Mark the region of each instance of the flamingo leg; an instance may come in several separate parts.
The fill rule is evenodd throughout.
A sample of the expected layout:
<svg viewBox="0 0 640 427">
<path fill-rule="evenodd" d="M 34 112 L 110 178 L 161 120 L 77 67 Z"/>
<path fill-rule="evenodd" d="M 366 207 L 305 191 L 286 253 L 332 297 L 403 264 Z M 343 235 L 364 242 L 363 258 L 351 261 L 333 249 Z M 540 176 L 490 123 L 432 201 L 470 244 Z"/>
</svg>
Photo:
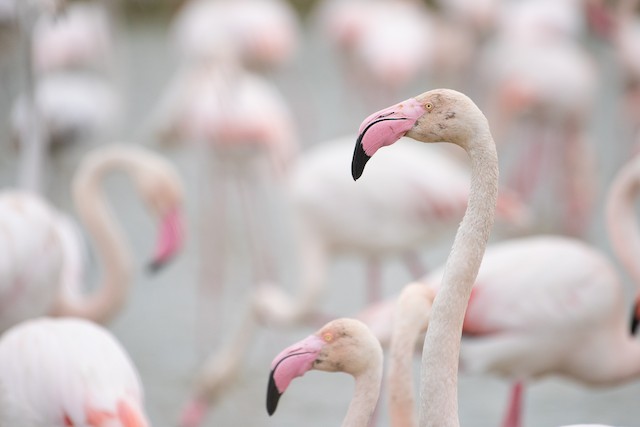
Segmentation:
<svg viewBox="0 0 640 427">
<path fill-rule="evenodd" d="M 382 297 L 381 268 L 381 264 L 379 258 L 374 256 L 367 261 L 367 279 L 366 283 L 367 289 L 367 303 L 370 304 L 380 301 Z"/>
<path fill-rule="evenodd" d="M 423 264 L 417 252 L 413 250 L 411 250 L 404 253 L 403 256 L 404 261 L 413 279 L 417 280 L 421 278 L 427 274 L 428 270 Z"/>
<path fill-rule="evenodd" d="M 198 282 L 196 309 L 196 324 L 198 340 L 198 348 L 204 352 L 214 344 L 211 340 L 218 336 L 217 330 L 220 326 L 218 316 L 220 312 L 226 263 L 226 235 L 225 231 L 227 194 L 226 189 L 226 179 L 221 162 L 211 167 L 211 154 L 203 147 L 199 150 L 195 150 L 195 155 L 198 189 L 197 205 L 199 237 Z M 216 203 L 211 203 L 214 198 Z"/>
<path fill-rule="evenodd" d="M 530 201 L 539 183 L 541 172 L 543 156 L 543 140 L 539 136 L 528 141 L 528 146 L 525 152 L 516 163 L 517 167 L 512 177 L 513 188 L 520 194 L 524 201 Z"/>
<path fill-rule="evenodd" d="M 594 171 L 592 155 L 580 130 L 579 125 L 576 120 L 570 120 L 565 127 L 564 148 L 563 152 L 566 171 L 563 175 L 563 187 L 561 197 L 565 202 L 564 221 L 566 233 L 573 236 L 584 236 L 591 218 L 591 208 L 593 204 L 593 190 L 596 184 L 593 179 Z"/>
<path fill-rule="evenodd" d="M 502 427 L 521 427 L 522 423 L 522 398 L 524 385 L 522 381 L 517 381 L 512 386 L 510 392 L 509 405 L 504 419 L 503 420 Z"/>
<path fill-rule="evenodd" d="M 254 283 L 259 283 L 263 281 L 275 279 L 275 270 L 273 258 L 268 252 L 267 240 L 263 234 L 263 230 L 259 225 L 259 221 L 256 217 L 255 213 L 259 211 L 256 205 L 254 206 L 258 191 L 256 183 L 249 182 L 253 179 L 248 172 L 237 178 L 237 189 L 241 205 L 242 216 L 252 258 L 254 275 L 253 279 Z M 263 225 L 273 223 L 269 220 L 267 211 L 267 221 L 263 221 Z M 269 210 L 263 206 L 261 211 Z"/>
</svg>

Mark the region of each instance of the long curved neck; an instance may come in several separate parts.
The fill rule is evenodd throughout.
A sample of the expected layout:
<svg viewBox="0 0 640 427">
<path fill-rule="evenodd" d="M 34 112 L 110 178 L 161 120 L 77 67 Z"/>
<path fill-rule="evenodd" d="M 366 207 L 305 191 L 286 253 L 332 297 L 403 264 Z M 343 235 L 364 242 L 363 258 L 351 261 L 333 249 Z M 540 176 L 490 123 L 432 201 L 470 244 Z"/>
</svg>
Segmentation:
<svg viewBox="0 0 640 427">
<path fill-rule="evenodd" d="M 381 353 L 374 355 L 372 352 L 371 356 L 377 358 L 376 363 L 372 363 L 369 369 L 355 377 L 355 390 L 346 415 L 342 423 L 342 427 L 367 427 L 375 409 L 378 399 L 380 391 L 382 376 L 383 365 Z"/>
<path fill-rule="evenodd" d="M 134 150 L 114 149 L 102 150 L 90 157 L 78 172 L 74 181 L 73 195 L 78 215 L 89 233 L 102 266 L 102 277 L 98 286 L 88 295 L 75 298 L 60 297 L 55 314 L 80 317 L 103 323 L 110 319 L 123 305 L 132 276 L 132 258 L 120 228 L 116 222 L 109 206 L 103 195 L 101 184 L 105 175 L 115 169 L 121 169 L 132 174 L 135 160 Z"/>
<path fill-rule="evenodd" d="M 424 325 L 417 322 L 412 318 L 403 318 L 396 310 L 389 352 L 390 359 L 387 376 L 390 425 L 394 427 L 414 427 L 418 426 L 417 415 L 414 404 L 415 400 L 413 382 L 413 359 L 416 342 Z"/>
<path fill-rule="evenodd" d="M 445 266 L 442 284 L 433 304 L 429 328 L 425 338 L 422 359 L 420 410 L 419 420 L 421 427 L 430 426 L 440 427 L 459 426 L 457 396 L 457 372 L 463 321 L 471 290 L 479 269 L 493 223 L 498 189 L 498 162 L 494 143 L 487 126 L 487 131 L 477 137 L 472 148 L 466 148 L 471 160 L 472 172 L 469 203 L 464 217 L 457 232 L 453 245 Z"/>
<path fill-rule="evenodd" d="M 637 261 L 640 254 L 640 232 L 634 210 L 634 202 L 640 188 L 639 176 L 637 162 L 633 162 L 622 169 L 610 187 L 606 208 L 606 219 L 610 242 L 616 255 L 637 286 L 637 293 L 640 292 L 640 265 Z"/>
</svg>

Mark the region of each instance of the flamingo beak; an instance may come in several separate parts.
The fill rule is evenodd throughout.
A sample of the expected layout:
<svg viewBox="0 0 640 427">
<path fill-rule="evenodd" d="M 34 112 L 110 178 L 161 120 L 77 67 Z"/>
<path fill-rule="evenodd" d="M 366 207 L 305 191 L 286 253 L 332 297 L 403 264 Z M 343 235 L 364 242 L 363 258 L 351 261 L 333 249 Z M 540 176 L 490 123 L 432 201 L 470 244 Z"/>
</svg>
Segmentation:
<svg viewBox="0 0 640 427">
<path fill-rule="evenodd" d="M 284 350 L 273 360 L 268 385 L 266 406 L 268 414 L 272 415 L 276 409 L 281 396 L 294 378 L 301 376 L 312 369 L 313 365 L 325 343 L 321 338 L 315 335 L 311 335 L 303 340 L 290 346 Z"/>
<path fill-rule="evenodd" d="M 160 225 L 159 238 L 157 243 L 154 257 L 148 267 L 149 271 L 154 273 L 160 270 L 178 251 L 182 247 L 183 234 L 182 219 L 179 210 L 176 208 L 167 213 L 162 220 Z"/>
<path fill-rule="evenodd" d="M 631 334 L 634 335 L 636 334 L 637 330 L 640 325 L 640 297 L 636 297 L 636 298 L 632 312 L 631 329 Z"/>
<path fill-rule="evenodd" d="M 415 99 L 411 98 L 400 103 L 377 112 L 371 115 L 364 120 L 360 127 L 352 162 L 352 176 L 355 181 L 362 175 L 365 166 L 368 161 L 379 148 L 393 144 L 395 142 L 403 136 L 414 126 L 416 122 L 426 111 L 424 105 Z"/>
</svg>

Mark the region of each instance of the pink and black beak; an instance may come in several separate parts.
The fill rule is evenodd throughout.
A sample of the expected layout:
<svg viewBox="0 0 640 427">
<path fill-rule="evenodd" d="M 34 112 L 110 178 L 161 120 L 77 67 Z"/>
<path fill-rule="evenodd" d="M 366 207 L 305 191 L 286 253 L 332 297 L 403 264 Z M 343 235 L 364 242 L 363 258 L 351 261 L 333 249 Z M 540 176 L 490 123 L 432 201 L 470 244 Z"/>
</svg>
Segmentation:
<svg viewBox="0 0 640 427">
<path fill-rule="evenodd" d="M 377 112 L 371 115 L 364 120 L 360 127 L 352 162 L 352 176 L 355 181 L 362 175 L 365 165 L 377 150 L 381 147 L 391 145 L 407 133 L 413 127 L 416 122 L 426 111 L 424 105 L 415 99 L 411 98 L 393 106 Z"/>
<path fill-rule="evenodd" d="M 155 273 L 168 263 L 181 248 L 183 239 L 183 232 L 182 219 L 177 208 L 166 214 L 162 219 L 160 226 L 159 236 L 156 247 L 155 253 L 153 259 L 148 266 L 148 271 Z"/>
<path fill-rule="evenodd" d="M 311 335 L 303 340 L 290 346 L 284 350 L 273 360 L 268 385 L 266 405 L 268 414 L 271 415 L 275 412 L 280 398 L 294 378 L 301 376 L 313 368 L 314 363 L 319 355 L 321 350 L 325 343 L 321 338 L 315 335 Z"/>
</svg>

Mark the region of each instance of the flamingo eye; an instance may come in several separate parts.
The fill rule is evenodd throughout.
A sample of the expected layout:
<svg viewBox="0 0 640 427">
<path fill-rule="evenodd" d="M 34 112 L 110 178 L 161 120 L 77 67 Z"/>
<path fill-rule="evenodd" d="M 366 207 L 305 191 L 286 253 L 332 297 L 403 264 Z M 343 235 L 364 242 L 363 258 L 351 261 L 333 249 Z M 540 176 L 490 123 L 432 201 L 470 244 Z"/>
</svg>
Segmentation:
<svg viewBox="0 0 640 427">
<path fill-rule="evenodd" d="M 429 102 L 428 102 L 425 104 L 425 108 L 428 110 L 432 110 L 433 108 L 433 104 Z"/>
<path fill-rule="evenodd" d="M 324 333 L 322 337 L 325 342 L 331 342 L 333 339 L 333 334 L 329 333 Z"/>
</svg>

